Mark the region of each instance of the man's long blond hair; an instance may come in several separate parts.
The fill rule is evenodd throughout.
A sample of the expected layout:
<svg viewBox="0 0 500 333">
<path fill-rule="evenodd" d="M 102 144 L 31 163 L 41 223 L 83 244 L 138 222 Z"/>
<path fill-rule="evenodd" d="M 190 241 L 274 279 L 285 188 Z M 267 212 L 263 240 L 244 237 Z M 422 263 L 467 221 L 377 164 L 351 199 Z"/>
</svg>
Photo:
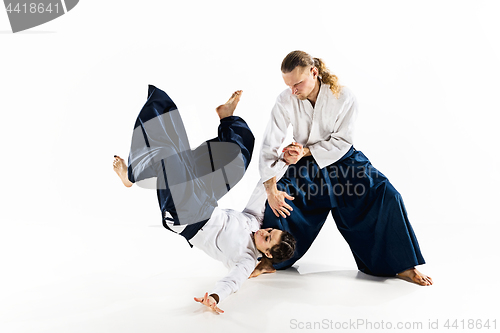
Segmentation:
<svg viewBox="0 0 500 333">
<path fill-rule="evenodd" d="M 320 78 L 322 83 L 330 85 L 330 88 L 333 94 L 338 98 L 340 94 L 342 87 L 338 82 L 338 77 L 330 72 L 324 63 L 320 58 L 313 58 L 307 52 L 297 50 L 289 53 L 283 60 L 281 67 L 282 74 L 286 74 L 292 72 L 297 66 L 304 67 L 308 67 L 313 66 L 318 68 Z"/>
</svg>

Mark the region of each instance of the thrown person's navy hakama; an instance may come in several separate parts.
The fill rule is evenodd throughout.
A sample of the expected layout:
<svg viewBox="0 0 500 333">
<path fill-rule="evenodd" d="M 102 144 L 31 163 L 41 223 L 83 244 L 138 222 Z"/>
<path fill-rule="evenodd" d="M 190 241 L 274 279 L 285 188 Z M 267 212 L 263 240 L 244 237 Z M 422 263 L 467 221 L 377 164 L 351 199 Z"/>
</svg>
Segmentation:
<svg viewBox="0 0 500 333">
<path fill-rule="evenodd" d="M 164 227 L 183 236 L 189 241 L 208 220 L 217 205 L 217 200 L 227 193 L 243 176 L 250 162 L 254 145 L 254 137 L 249 127 L 242 118 L 235 116 L 223 118 L 220 122 L 217 137 L 207 141 L 194 150 L 191 150 L 180 114 L 175 104 L 165 92 L 151 85 L 148 90 L 148 97 L 135 122 L 128 162 L 128 178 L 132 183 L 141 182 L 143 187 L 156 188 L 158 200 L 162 214 L 162 220 Z M 151 179 L 155 183 L 147 183 Z"/>
</svg>

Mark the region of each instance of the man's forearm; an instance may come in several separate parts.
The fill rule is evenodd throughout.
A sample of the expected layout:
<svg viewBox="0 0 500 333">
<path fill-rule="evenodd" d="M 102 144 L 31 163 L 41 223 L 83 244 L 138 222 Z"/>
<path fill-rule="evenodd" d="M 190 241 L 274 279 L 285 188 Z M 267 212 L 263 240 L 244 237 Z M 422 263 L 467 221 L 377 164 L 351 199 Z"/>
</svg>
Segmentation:
<svg viewBox="0 0 500 333">
<path fill-rule="evenodd" d="M 264 186 L 267 194 L 271 193 L 276 190 L 277 190 L 276 181 L 276 176 L 264 182 Z"/>
</svg>

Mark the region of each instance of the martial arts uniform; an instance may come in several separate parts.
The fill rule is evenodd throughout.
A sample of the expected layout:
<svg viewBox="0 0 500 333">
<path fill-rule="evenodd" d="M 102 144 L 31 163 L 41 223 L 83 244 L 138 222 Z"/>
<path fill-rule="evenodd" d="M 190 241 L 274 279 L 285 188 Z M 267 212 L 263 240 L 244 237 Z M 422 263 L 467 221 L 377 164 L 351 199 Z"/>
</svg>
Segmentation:
<svg viewBox="0 0 500 333">
<path fill-rule="evenodd" d="M 258 184 L 245 209 L 241 212 L 228 209 L 221 209 L 217 207 L 209 220 L 197 233 L 190 241 L 196 247 L 202 250 L 213 258 L 222 262 L 229 270 L 228 275 L 217 282 L 211 293 L 218 295 L 221 300 L 239 289 L 243 282 L 247 280 L 255 268 L 258 262 L 258 258 L 262 256 L 260 252 L 256 249 L 253 239 L 252 234 L 261 228 L 264 212 L 266 197 L 264 186 L 262 184 Z"/>
<path fill-rule="evenodd" d="M 331 91 L 329 85 L 321 84 L 314 108 L 309 100 L 300 100 L 287 89 L 278 96 L 264 137 L 259 164 L 262 181 L 267 181 L 276 175 L 278 189 L 287 192 L 296 199 L 287 201 L 293 208 L 291 215 L 285 218 L 275 216 L 268 205 L 266 209 L 263 228 L 271 227 L 289 231 L 297 240 L 295 256 L 288 261 L 275 265 L 278 270 L 289 267 L 304 255 L 316 237 L 330 212 L 331 212 L 339 230 L 350 246 L 359 270 L 366 273 L 383 276 L 392 276 L 406 269 L 425 263 L 420 251 L 417 240 L 408 219 L 401 196 L 385 176 L 373 167 L 367 157 L 353 147 L 353 126 L 357 111 L 357 102 L 351 91 L 343 86 L 338 100 Z M 278 150 L 285 138 L 289 124 L 293 125 L 293 136 L 295 141 L 310 149 L 311 156 L 301 158 L 295 165 L 287 166 Z"/>
<path fill-rule="evenodd" d="M 174 103 L 164 91 L 149 85 L 148 99 L 136 120 L 129 157 L 128 176 L 130 181 L 146 187 L 150 186 L 147 181 L 154 179 L 164 227 L 186 238 L 190 245 L 200 248 L 210 256 L 223 262 L 230 270 L 228 275 L 217 283 L 211 293 L 218 295 L 220 301 L 237 290 L 253 271 L 260 255 L 253 241 L 253 233 L 259 229 L 263 219 L 266 196 L 263 184 L 258 184 L 247 206 L 243 212 L 217 208 L 217 200 L 229 191 L 241 178 L 250 162 L 254 144 L 254 138 L 251 131 L 242 118 L 234 116 L 223 118 L 219 126 L 217 137 L 207 141 L 195 150 L 191 150 L 180 115 Z"/>
</svg>

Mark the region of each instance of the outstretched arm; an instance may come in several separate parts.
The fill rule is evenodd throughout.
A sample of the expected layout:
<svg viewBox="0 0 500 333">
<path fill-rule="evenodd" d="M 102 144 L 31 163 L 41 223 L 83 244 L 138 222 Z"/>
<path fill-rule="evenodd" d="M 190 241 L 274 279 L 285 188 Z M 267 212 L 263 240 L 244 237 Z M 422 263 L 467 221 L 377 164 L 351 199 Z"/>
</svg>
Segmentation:
<svg viewBox="0 0 500 333">
<path fill-rule="evenodd" d="M 249 277 L 257 262 L 257 258 L 251 249 L 249 249 L 236 258 L 231 265 L 231 269 L 227 276 L 217 282 L 210 295 L 206 293 L 204 298 L 195 298 L 195 301 L 199 302 L 214 309 L 215 312 L 221 313 L 219 308 L 215 311 L 214 305 L 216 306 L 228 296 L 238 290 L 241 286 Z M 206 303 L 202 303 L 204 299 Z"/>
</svg>

